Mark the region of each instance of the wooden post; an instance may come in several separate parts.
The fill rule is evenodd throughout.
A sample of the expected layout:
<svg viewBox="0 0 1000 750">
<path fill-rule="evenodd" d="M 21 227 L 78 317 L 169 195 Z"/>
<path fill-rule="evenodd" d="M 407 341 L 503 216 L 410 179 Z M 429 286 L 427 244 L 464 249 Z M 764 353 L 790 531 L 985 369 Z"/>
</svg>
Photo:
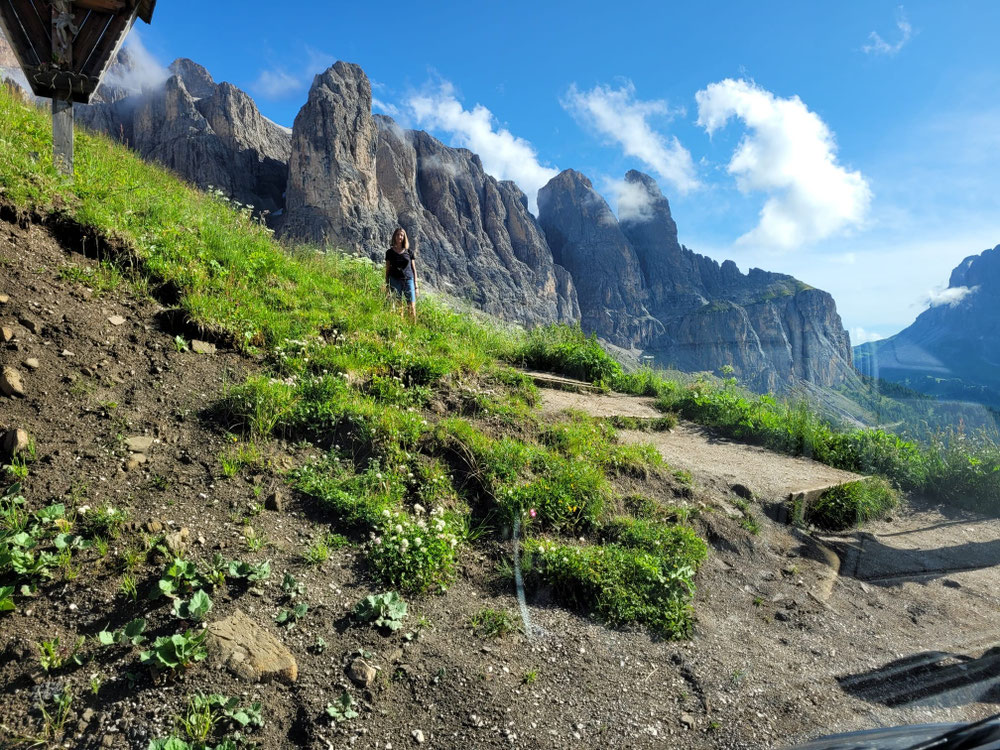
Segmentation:
<svg viewBox="0 0 1000 750">
<path fill-rule="evenodd" d="M 56 168 L 64 175 L 72 177 L 74 172 L 73 166 L 74 136 L 74 116 L 71 90 L 64 93 L 57 90 L 53 96 L 52 115 L 53 137 L 53 158 Z M 52 51 L 54 64 L 63 70 L 68 71 L 72 70 L 73 38 L 78 30 L 73 21 L 73 10 L 71 0 L 52 0 Z"/>
<path fill-rule="evenodd" d="M 57 169 L 61 174 L 72 177 L 74 173 L 74 116 L 73 101 L 66 99 L 53 98 L 52 103 L 53 159 Z"/>
</svg>

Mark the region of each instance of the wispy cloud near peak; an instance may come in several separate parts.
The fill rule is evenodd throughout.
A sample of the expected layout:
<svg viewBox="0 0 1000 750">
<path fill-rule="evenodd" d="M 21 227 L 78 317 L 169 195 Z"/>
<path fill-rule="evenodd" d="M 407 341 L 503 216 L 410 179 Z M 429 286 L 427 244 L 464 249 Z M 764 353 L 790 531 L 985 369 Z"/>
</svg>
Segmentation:
<svg viewBox="0 0 1000 750">
<path fill-rule="evenodd" d="M 617 88 L 605 85 L 598 85 L 588 91 L 582 91 L 573 83 L 561 101 L 562 106 L 584 125 L 592 128 L 609 141 L 619 144 L 626 155 L 637 158 L 680 192 L 685 193 L 700 186 L 691 155 L 675 136 L 666 136 L 653 127 L 651 121 L 655 118 L 669 119 L 673 113 L 665 100 L 638 100 L 634 86 L 630 81 Z"/>
<path fill-rule="evenodd" d="M 499 124 L 491 111 L 480 103 L 467 110 L 457 96 L 454 86 L 447 80 L 436 86 L 411 95 L 405 102 L 419 125 L 450 134 L 454 145 L 466 147 L 479 155 L 485 171 L 500 180 L 513 180 L 527 195 L 530 211 L 537 213 L 537 191 L 557 174 L 558 170 L 541 164 L 534 146 L 528 141 L 513 134 Z"/>
</svg>

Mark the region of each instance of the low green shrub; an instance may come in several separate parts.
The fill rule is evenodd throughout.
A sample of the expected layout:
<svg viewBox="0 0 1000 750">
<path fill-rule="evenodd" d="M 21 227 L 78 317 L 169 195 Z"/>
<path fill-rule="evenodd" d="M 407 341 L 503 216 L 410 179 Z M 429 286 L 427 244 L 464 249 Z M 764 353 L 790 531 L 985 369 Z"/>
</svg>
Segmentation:
<svg viewBox="0 0 1000 750">
<path fill-rule="evenodd" d="M 208 652 L 205 643 L 208 631 L 203 629 L 200 633 L 187 629 L 183 634 L 176 634 L 157 638 L 149 650 L 142 652 L 140 657 L 143 664 L 151 667 L 173 671 L 190 667 L 196 662 L 201 661 L 207 658 Z"/>
<path fill-rule="evenodd" d="M 407 614 L 408 604 L 395 592 L 388 592 L 380 594 L 369 595 L 355 606 L 353 613 L 354 618 L 359 622 L 370 623 L 378 627 L 394 632 L 402 628 L 402 624 Z"/>
<path fill-rule="evenodd" d="M 544 586 L 556 600 L 567 606 L 591 613 L 611 624 L 643 624 L 671 639 L 682 639 L 690 636 L 693 626 L 693 613 L 691 602 L 694 592 L 693 579 L 700 561 L 696 559 L 673 560 L 661 554 L 615 544 L 585 547 L 532 540 L 525 544 L 527 559 L 525 567 L 526 581 L 535 589 Z"/>
<path fill-rule="evenodd" d="M 667 524 L 654 520 L 636 519 L 623 516 L 614 519 L 602 528 L 602 538 L 608 542 L 614 542 L 624 547 L 641 550 L 659 555 L 668 563 L 680 566 L 688 565 L 696 569 L 707 556 L 707 545 L 690 527 L 682 525 Z"/>
<path fill-rule="evenodd" d="M 623 374 L 620 364 L 604 351 L 594 335 L 587 336 L 578 325 L 552 324 L 535 328 L 527 332 L 515 357 L 526 367 L 554 372 L 570 377 L 592 382 L 611 382 Z"/>
<path fill-rule="evenodd" d="M 454 579 L 459 540 L 453 519 L 439 506 L 426 513 L 421 506 L 415 516 L 398 511 L 384 511 L 374 537 L 368 546 L 368 558 L 377 578 L 385 584 L 395 586 L 406 592 L 419 593 L 433 591 L 443 592 Z"/>
<path fill-rule="evenodd" d="M 806 507 L 805 518 L 809 522 L 827 530 L 841 530 L 861 525 L 869 521 L 882 517 L 898 504 L 898 494 L 885 479 L 878 478 L 869 478 L 840 485 L 825 492 L 814 502 Z"/>
<path fill-rule="evenodd" d="M 981 512 L 1000 514 L 1000 446 L 984 435 L 969 436 L 962 433 L 941 434 L 934 439 L 927 461 L 927 486 L 929 493 L 947 502 Z"/>
<path fill-rule="evenodd" d="M 344 460 L 335 452 L 331 452 L 321 460 L 302 467 L 292 473 L 293 487 L 304 494 L 317 500 L 322 507 L 336 516 L 339 521 L 348 527 L 358 530 L 368 530 L 381 523 L 384 512 L 392 512 L 401 506 L 407 492 L 407 478 L 398 472 L 383 468 L 378 462 L 373 462 L 363 473 L 355 473 L 351 462 Z"/>
<path fill-rule="evenodd" d="M 510 521 L 521 515 L 551 530 L 576 530 L 590 528 L 598 522 L 610 497 L 610 487 L 602 471 L 591 462 L 550 453 L 538 455 L 533 462 L 534 478 L 525 484 L 508 488 L 506 492 L 499 493 L 497 499 L 501 509 Z"/>
<path fill-rule="evenodd" d="M 542 442 L 569 458 L 584 459 L 607 472 L 645 477 L 651 470 L 664 466 L 661 454 L 651 444 L 640 444 L 620 443 L 616 429 L 606 421 L 592 418 L 582 413 L 572 413 L 569 420 L 544 427 L 540 436 Z"/>
</svg>

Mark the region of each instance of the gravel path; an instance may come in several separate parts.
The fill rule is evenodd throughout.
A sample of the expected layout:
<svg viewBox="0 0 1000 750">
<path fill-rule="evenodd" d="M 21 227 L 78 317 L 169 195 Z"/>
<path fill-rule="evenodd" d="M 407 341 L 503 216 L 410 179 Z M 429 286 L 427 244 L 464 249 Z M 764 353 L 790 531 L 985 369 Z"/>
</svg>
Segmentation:
<svg viewBox="0 0 1000 750">
<path fill-rule="evenodd" d="M 633 442 L 649 442 L 655 446 L 672 468 L 688 470 L 699 484 L 728 493 L 734 484 L 742 484 L 760 498 L 767 500 L 784 500 L 789 493 L 842 483 L 859 479 L 859 475 L 836 469 L 806 458 L 795 458 L 750 445 L 714 436 L 706 429 L 692 423 L 682 422 L 670 432 L 648 432 L 624 430 L 619 433 L 622 439 Z M 596 417 L 606 417 L 615 415 L 653 418 L 663 415 L 654 406 L 653 399 L 633 397 L 619 394 L 599 395 L 542 390 L 542 413 L 555 413 L 568 409 L 576 409 Z"/>
</svg>

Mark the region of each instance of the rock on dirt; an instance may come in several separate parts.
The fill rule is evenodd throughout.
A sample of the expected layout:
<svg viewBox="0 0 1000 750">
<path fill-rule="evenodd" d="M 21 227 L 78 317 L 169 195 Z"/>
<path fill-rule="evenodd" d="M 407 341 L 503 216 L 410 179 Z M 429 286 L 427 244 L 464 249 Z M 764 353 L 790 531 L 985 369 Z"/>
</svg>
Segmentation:
<svg viewBox="0 0 1000 750">
<path fill-rule="evenodd" d="M 189 545 L 189 539 L 190 533 L 189 529 L 185 527 L 173 532 L 166 534 L 164 538 L 164 542 L 168 550 L 173 554 L 180 557 L 187 549 Z"/>
<path fill-rule="evenodd" d="M 38 359 L 33 357 L 25 359 L 23 363 L 26 368 L 31 371 L 36 371 L 40 369 L 40 363 Z"/>
<path fill-rule="evenodd" d="M 20 374 L 16 369 L 8 366 L 3 368 L 2 372 L 0 372 L 0 392 L 7 396 L 23 398 L 25 393 Z"/>
<path fill-rule="evenodd" d="M 269 494 L 265 501 L 265 509 L 281 512 L 284 507 L 284 494 L 281 488 L 277 488 Z"/>
<path fill-rule="evenodd" d="M 8 343 L 12 341 L 15 336 L 13 329 L 9 327 L 0 327 L 0 343 Z"/>
<path fill-rule="evenodd" d="M 109 323 L 114 326 L 120 326 L 124 324 L 126 320 L 123 316 L 115 315 L 108 318 Z"/>
<path fill-rule="evenodd" d="M 231 616 L 208 625 L 208 643 L 218 660 L 237 676 L 247 680 L 264 682 L 276 679 L 290 683 L 297 681 L 298 667 L 294 656 L 275 636 L 252 620 L 238 608 Z"/>
<path fill-rule="evenodd" d="M 142 454 L 147 454 L 154 443 L 154 438 L 146 436 L 134 436 L 126 439 L 125 442 L 126 446 L 131 453 Z"/>
<path fill-rule="evenodd" d="M 193 340 L 191 343 L 191 348 L 195 353 L 202 354 L 209 354 L 207 355 L 215 354 L 217 350 L 213 344 L 199 340 Z"/>
<path fill-rule="evenodd" d="M 356 658 L 350 665 L 348 671 L 348 675 L 352 681 L 360 687 L 365 688 L 369 688 L 376 678 L 378 669 L 361 658 Z"/>
<path fill-rule="evenodd" d="M 41 333 L 43 326 L 39 321 L 29 317 L 20 318 L 21 325 L 31 333 L 37 335 Z"/>
<path fill-rule="evenodd" d="M 0 454 L 6 457 L 11 458 L 27 450 L 30 444 L 30 438 L 27 432 L 22 429 L 11 429 L 6 432 L 0 445 Z"/>
<path fill-rule="evenodd" d="M 417 729 L 412 732 L 413 740 L 418 744 L 423 744 L 425 740 L 424 734 L 421 730 Z"/>
</svg>

